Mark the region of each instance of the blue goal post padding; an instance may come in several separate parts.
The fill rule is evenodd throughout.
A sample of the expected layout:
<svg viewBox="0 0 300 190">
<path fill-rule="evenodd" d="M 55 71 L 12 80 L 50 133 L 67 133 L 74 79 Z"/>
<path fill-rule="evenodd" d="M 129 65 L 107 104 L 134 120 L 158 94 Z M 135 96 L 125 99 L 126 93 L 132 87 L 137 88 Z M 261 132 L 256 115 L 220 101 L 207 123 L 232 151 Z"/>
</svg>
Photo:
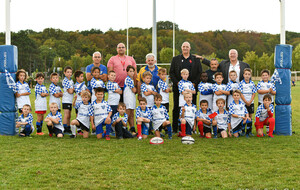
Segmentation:
<svg viewBox="0 0 300 190">
<path fill-rule="evenodd" d="M 15 127 L 15 122 L 16 112 L 0 112 L 0 135 L 15 135 L 16 132 Z"/>
<path fill-rule="evenodd" d="M 275 120 L 275 131 L 274 133 L 278 135 L 292 135 L 292 112 L 291 105 L 276 105 L 275 110 L 275 118 L 278 118 L 276 119 Z"/>
<path fill-rule="evenodd" d="M 275 58 L 274 60 L 275 68 L 286 68 L 291 69 L 292 65 L 292 50 L 293 46 L 292 45 L 280 44 L 281 45 L 276 45 L 275 50 Z"/>
<path fill-rule="evenodd" d="M 5 68 L 8 72 L 16 72 L 18 68 L 18 54 L 17 47 L 12 45 L 1 45 L 0 48 L 0 72 L 5 72 Z"/>
<path fill-rule="evenodd" d="M 6 81 L 6 77 L 5 73 L 0 73 L 0 87 L 1 91 L 0 98 L 0 112 L 14 112 L 16 111 L 15 100 L 15 96 L 13 90 L 9 88 Z M 11 75 L 15 80 L 15 74 L 13 73 L 11 73 Z"/>
<path fill-rule="evenodd" d="M 277 69 L 280 79 L 281 77 L 282 84 L 276 81 L 275 83 L 276 89 L 275 103 L 278 104 L 284 104 L 286 105 L 291 104 L 291 99 L 292 101 L 291 94 L 291 71 L 288 69 Z"/>
</svg>

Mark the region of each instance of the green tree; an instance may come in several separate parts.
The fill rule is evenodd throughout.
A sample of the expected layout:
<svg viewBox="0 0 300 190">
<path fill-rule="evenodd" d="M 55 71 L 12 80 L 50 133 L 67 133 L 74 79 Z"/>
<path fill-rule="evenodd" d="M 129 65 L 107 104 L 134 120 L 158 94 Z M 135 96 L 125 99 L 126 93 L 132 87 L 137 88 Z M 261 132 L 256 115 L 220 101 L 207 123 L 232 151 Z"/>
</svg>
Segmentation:
<svg viewBox="0 0 300 190">
<path fill-rule="evenodd" d="M 38 69 L 46 72 L 52 68 L 52 66 L 55 56 L 56 58 L 56 54 L 55 50 L 48 46 L 44 45 L 43 45 L 39 47 L 40 53 L 40 57 L 43 63 L 43 65 L 42 69 Z"/>
<path fill-rule="evenodd" d="M 300 69 L 300 44 L 298 45 L 297 45 L 295 49 L 293 51 L 293 60 L 292 58 L 293 62 L 292 69 L 293 70 L 299 71 Z"/>
<path fill-rule="evenodd" d="M 243 62 L 245 62 L 249 64 L 253 72 L 253 76 L 256 76 L 256 70 L 258 69 L 256 69 L 258 62 L 258 55 L 256 55 L 255 51 L 247 51 L 244 57 L 243 58 Z"/>
<path fill-rule="evenodd" d="M 159 51 L 160 58 L 160 62 L 163 63 L 170 63 L 173 57 L 173 49 L 171 48 L 162 48 L 160 52 Z M 175 50 L 175 56 L 180 54 L 178 50 Z"/>
</svg>

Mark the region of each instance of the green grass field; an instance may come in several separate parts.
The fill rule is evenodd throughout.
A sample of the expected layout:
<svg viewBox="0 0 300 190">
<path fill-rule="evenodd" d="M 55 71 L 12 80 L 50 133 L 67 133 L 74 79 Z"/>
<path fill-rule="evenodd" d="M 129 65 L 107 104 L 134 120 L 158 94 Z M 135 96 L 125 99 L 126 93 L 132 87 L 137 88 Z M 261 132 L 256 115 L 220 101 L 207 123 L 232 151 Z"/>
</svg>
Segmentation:
<svg viewBox="0 0 300 190">
<path fill-rule="evenodd" d="M 98 140 L 93 135 L 88 139 L 79 138 L 71 139 L 67 136 L 62 139 L 32 135 L 32 138 L 20 138 L 16 136 L 0 136 L 0 145 L 2 150 L 0 158 L 0 189 L 300 189 L 300 146 L 300 130 L 299 126 L 300 112 L 297 107 L 300 103 L 300 86 L 292 87 L 293 131 L 296 133 L 291 136 L 276 136 L 272 139 L 267 137 L 263 138 L 251 137 L 253 138 L 201 139 L 194 135 L 196 141 L 194 145 L 182 145 L 179 137 L 175 137 L 171 140 L 166 139 L 164 145 L 150 145 L 148 140 L 139 141 L 134 139 L 117 140 L 113 137 L 109 142 L 104 139 Z M 32 90 L 32 104 L 34 101 L 34 90 Z M 47 133 L 46 125 L 42 130 Z M 73 110 L 72 118 L 76 117 Z"/>
</svg>

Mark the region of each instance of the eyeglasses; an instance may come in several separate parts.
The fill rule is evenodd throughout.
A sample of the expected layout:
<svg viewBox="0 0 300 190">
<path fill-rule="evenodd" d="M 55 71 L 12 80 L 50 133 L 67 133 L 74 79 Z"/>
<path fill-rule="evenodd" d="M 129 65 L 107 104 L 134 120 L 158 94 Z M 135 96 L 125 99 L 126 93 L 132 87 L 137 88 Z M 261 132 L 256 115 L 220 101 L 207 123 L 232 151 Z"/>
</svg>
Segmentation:
<svg viewBox="0 0 300 190">
<path fill-rule="evenodd" d="M 94 56 L 94 58 L 102 58 L 99 56 Z"/>
<path fill-rule="evenodd" d="M 126 47 L 124 47 L 118 47 L 118 49 L 122 49 Z"/>
</svg>

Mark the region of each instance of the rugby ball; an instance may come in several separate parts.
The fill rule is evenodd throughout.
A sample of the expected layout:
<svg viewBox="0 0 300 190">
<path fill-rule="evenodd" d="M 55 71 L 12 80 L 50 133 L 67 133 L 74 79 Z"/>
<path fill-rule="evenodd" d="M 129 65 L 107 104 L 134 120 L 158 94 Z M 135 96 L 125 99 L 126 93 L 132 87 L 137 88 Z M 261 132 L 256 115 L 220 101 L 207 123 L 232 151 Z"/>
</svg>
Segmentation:
<svg viewBox="0 0 300 190">
<path fill-rule="evenodd" d="M 164 140 L 162 138 L 158 137 L 154 137 L 150 139 L 150 144 L 158 145 L 159 144 L 163 144 L 164 142 Z"/>
<path fill-rule="evenodd" d="M 182 144 L 194 144 L 195 141 L 194 138 L 193 138 L 189 136 L 185 136 L 184 138 L 183 136 L 181 140 Z"/>
</svg>

